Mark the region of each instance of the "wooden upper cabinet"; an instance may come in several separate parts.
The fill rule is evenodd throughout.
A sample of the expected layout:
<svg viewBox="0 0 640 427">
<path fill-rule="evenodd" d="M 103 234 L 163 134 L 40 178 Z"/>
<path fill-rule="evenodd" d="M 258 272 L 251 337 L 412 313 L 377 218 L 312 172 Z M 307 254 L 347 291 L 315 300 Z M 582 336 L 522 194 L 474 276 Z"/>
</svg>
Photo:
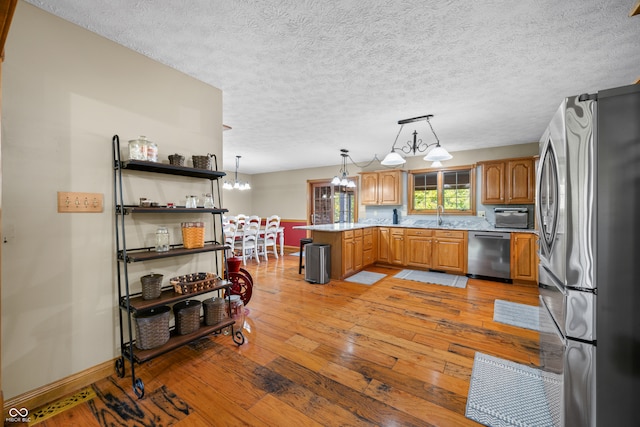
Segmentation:
<svg viewBox="0 0 640 427">
<path fill-rule="evenodd" d="M 400 205 L 402 202 L 402 171 L 398 170 L 391 171 L 369 172 L 361 172 L 361 179 L 362 185 L 360 191 L 360 200 L 363 205 Z"/>
<path fill-rule="evenodd" d="M 482 204 L 504 204 L 506 199 L 505 192 L 505 161 L 499 161 L 497 162 L 486 162 L 482 163 Z"/>
<path fill-rule="evenodd" d="M 481 162 L 482 170 L 482 204 L 490 205 L 493 204 L 534 204 L 535 200 L 535 161 L 533 157 L 526 158 L 508 159 L 484 162 Z"/>
<path fill-rule="evenodd" d="M 507 180 L 506 191 L 508 204 L 534 204 L 535 200 L 535 163 L 533 158 L 526 158 L 522 159 L 512 159 L 507 162 L 507 171 L 506 176 Z"/>
</svg>

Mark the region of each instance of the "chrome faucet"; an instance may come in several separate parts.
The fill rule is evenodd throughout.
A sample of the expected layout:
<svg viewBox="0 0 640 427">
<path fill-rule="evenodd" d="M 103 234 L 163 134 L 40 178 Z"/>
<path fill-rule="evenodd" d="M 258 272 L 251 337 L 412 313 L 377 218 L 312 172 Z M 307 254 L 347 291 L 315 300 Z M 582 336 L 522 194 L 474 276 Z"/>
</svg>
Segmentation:
<svg viewBox="0 0 640 427">
<path fill-rule="evenodd" d="M 442 205 L 438 205 L 436 211 L 437 220 L 437 224 L 438 226 L 442 225 L 443 221 L 442 216 L 444 213 L 444 208 Z"/>
</svg>

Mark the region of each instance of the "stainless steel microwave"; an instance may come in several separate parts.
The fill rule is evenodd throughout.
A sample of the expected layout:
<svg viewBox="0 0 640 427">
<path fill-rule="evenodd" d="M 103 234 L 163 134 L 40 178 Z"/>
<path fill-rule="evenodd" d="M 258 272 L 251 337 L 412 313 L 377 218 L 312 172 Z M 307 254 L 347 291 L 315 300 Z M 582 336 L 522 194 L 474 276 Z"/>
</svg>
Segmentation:
<svg viewBox="0 0 640 427">
<path fill-rule="evenodd" d="M 495 228 L 507 228 L 524 229 L 528 228 L 528 208 L 494 208 L 495 218 Z"/>
</svg>

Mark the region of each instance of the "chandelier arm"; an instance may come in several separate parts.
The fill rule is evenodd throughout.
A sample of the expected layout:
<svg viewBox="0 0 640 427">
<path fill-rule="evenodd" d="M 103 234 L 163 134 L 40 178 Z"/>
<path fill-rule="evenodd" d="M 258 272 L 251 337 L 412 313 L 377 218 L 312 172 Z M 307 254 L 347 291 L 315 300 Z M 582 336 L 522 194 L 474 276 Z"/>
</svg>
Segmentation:
<svg viewBox="0 0 640 427">
<path fill-rule="evenodd" d="M 439 140 L 430 122 L 429 117 L 428 115 L 426 119 L 426 120 L 429 125 L 432 132 L 436 140 L 437 146 L 441 145 L 440 144 Z M 431 145 L 433 145 L 432 143 Z"/>
</svg>

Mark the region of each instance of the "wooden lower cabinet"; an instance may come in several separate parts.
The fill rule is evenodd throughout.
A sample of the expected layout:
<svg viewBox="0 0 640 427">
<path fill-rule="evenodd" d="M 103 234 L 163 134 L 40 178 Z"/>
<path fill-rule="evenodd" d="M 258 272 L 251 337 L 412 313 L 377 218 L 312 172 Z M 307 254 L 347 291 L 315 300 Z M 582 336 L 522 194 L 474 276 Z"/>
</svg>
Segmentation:
<svg viewBox="0 0 640 427">
<path fill-rule="evenodd" d="M 530 233 L 512 233 L 511 238 L 511 279 L 515 280 L 532 281 L 537 282 L 538 268 L 537 243 L 537 235 Z"/>
<path fill-rule="evenodd" d="M 435 230 L 433 238 L 432 269 L 463 274 L 467 273 L 467 232 L 458 230 Z"/>
<path fill-rule="evenodd" d="M 365 267 L 372 264 L 376 261 L 377 255 L 377 232 L 372 228 L 363 229 L 363 266 Z"/>
<path fill-rule="evenodd" d="M 406 266 L 410 266 L 427 269 L 432 267 L 433 235 L 433 231 L 426 229 L 407 229 L 405 233 L 406 239 Z"/>
<path fill-rule="evenodd" d="M 375 262 L 377 235 L 375 228 L 367 228 L 363 229 L 358 229 L 334 232 L 312 230 L 312 238 L 315 243 L 329 244 L 331 247 L 330 253 L 331 261 L 331 279 L 343 279 L 360 271 L 367 266 Z"/>
<path fill-rule="evenodd" d="M 387 264 L 425 269 L 441 270 L 453 273 L 465 274 L 467 269 L 467 232 L 458 230 L 436 230 L 417 228 L 407 228 L 409 229 L 379 227 L 379 242 L 378 261 Z"/>
</svg>

